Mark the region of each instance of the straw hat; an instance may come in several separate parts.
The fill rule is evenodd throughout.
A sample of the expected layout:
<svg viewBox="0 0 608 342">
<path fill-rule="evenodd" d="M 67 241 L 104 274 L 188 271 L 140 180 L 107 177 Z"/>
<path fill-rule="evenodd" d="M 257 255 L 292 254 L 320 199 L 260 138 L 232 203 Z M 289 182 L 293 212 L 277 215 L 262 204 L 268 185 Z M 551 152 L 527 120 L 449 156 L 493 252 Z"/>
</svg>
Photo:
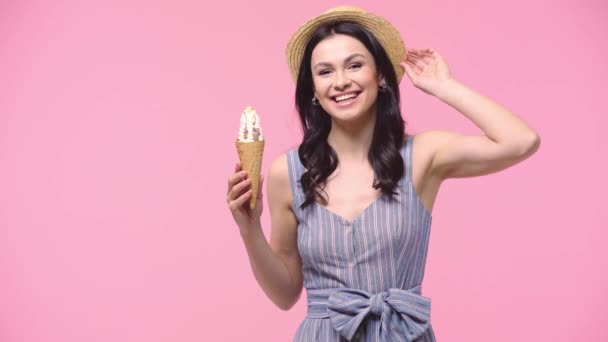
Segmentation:
<svg viewBox="0 0 608 342">
<path fill-rule="evenodd" d="M 358 8 L 347 6 L 340 6 L 331 9 L 324 13 L 308 21 L 295 32 L 288 43 L 286 51 L 287 62 L 293 79 L 297 80 L 299 69 L 306 45 L 313 34 L 322 26 L 329 23 L 344 21 L 354 22 L 371 32 L 378 40 L 386 51 L 393 65 L 399 83 L 403 75 L 403 69 L 400 65 L 400 62 L 405 60 L 406 54 L 406 47 L 399 33 L 395 27 L 385 19 L 379 16 L 364 11 Z"/>
</svg>

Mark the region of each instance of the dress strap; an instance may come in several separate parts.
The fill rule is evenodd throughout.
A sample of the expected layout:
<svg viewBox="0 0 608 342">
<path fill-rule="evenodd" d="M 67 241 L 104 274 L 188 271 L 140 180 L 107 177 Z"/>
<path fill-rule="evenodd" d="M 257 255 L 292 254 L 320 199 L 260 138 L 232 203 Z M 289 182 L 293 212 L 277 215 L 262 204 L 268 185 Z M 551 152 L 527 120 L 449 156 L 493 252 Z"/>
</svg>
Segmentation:
<svg viewBox="0 0 608 342">
<path fill-rule="evenodd" d="M 404 173 L 405 173 L 404 177 L 406 181 L 412 181 L 412 159 L 413 145 L 414 135 L 407 135 L 406 140 L 401 149 L 401 154 L 404 161 Z"/>
<path fill-rule="evenodd" d="M 294 203 L 298 208 L 300 204 L 300 199 L 303 195 L 303 193 L 300 181 L 301 177 L 305 170 L 299 158 L 298 147 L 294 147 L 296 148 L 289 149 L 286 154 L 288 164 L 288 168 L 291 192 Z"/>
</svg>

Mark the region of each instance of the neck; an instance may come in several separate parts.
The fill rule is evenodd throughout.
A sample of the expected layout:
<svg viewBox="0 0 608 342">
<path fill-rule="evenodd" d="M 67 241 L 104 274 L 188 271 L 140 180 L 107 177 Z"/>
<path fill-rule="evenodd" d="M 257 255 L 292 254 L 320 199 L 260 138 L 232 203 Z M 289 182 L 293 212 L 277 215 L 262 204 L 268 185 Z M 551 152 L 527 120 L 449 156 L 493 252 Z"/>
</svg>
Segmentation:
<svg viewBox="0 0 608 342">
<path fill-rule="evenodd" d="M 348 122 L 332 120 L 332 126 L 327 139 L 328 143 L 336 152 L 341 163 L 346 162 L 362 163 L 368 161 L 368 154 L 370 147 L 375 125 L 376 115 L 374 111 L 372 114 L 363 116 L 358 120 L 348 121 Z"/>
</svg>

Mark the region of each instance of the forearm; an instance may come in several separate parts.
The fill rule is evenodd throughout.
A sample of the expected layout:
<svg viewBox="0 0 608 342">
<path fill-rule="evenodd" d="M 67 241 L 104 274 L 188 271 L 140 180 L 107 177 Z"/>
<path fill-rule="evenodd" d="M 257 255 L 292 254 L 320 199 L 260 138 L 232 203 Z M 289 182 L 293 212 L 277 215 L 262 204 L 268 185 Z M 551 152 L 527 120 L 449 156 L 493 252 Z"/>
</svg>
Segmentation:
<svg viewBox="0 0 608 342">
<path fill-rule="evenodd" d="M 251 229 L 247 234 L 241 234 L 244 243 L 248 254 L 252 270 L 259 285 L 272 302 L 282 309 L 287 310 L 292 307 L 299 296 L 300 290 L 300 286 L 294 283 L 287 267 L 278 255 L 273 251 L 265 237 L 260 226 L 255 229 Z"/>
<path fill-rule="evenodd" d="M 463 84 L 451 78 L 440 90 L 436 95 L 439 99 L 464 115 L 476 125 L 491 139 L 497 143 L 504 144 L 511 146 L 519 146 L 522 144 L 529 144 L 538 139 L 537 133 L 522 120 L 513 113 L 501 105 L 469 88 Z"/>
</svg>

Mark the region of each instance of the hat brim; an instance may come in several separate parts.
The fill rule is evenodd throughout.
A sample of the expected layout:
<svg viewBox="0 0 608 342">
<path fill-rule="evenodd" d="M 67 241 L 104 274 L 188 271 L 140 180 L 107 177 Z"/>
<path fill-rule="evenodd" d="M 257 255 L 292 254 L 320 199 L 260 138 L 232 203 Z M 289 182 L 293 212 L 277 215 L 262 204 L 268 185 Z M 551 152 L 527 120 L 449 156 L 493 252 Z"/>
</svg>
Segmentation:
<svg viewBox="0 0 608 342">
<path fill-rule="evenodd" d="M 299 28 L 293 35 L 288 43 L 286 51 L 287 63 L 292 77 L 296 82 L 305 48 L 312 35 L 321 27 L 327 24 L 345 21 L 357 23 L 372 33 L 378 40 L 385 50 L 392 64 L 396 74 L 397 81 L 400 82 L 403 76 L 404 71 L 400 63 L 405 60 L 407 54 L 405 45 L 399 33 L 395 27 L 382 17 L 357 9 L 349 9 L 331 10 L 308 21 Z"/>
</svg>

